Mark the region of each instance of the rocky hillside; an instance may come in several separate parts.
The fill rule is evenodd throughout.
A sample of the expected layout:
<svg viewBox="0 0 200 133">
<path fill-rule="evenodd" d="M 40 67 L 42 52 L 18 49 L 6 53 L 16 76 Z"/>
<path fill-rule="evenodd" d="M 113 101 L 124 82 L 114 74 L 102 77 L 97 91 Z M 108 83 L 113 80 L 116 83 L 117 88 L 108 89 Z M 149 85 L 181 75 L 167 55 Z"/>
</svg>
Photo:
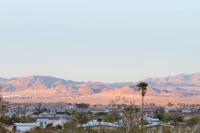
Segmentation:
<svg viewBox="0 0 200 133">
<path fill-rule="evenodd" d="M 136 86 L 137 82 L 117 83 L 113 83 L 89 82 L 76 82 L 74 81 L 61 79 L 53 77 L 45 76 L 30 76 L 32 77 L 12 78 L 10 79 L 0 78 L 0 83 L 3 89 L 2 90 L 4 97 L 10 101 L 19 102 L 39 102 L 37 101 L 44 102 L 80 102 L 103 103 L 108 103 L 117 96 L 125 97 L 138 103 L 140 97 L 140 93 L 137 90 Z M 159 98 L 160 103 L 173 102 L 188 102 L 187 99 L 191 102 L 195 102 L 195 104 L 200 97 L 200 73 L 196 73 L 190 75 L 186 74 L 182 74 L 175 76 L 171 76 L 163 78 L 149 78 L 143 81 L 149 82 L 149 86 L 146 98 L 151 100 L 147 102 L 155 102 Z"/>
</svg>

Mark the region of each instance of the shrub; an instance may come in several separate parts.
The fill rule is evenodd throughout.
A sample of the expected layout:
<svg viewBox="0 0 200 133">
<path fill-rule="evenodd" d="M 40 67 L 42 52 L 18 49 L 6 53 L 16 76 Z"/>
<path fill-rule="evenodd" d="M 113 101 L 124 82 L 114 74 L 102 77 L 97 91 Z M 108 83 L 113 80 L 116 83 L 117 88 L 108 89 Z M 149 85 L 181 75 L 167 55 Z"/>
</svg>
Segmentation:
<svg viewBox="0 0 200 133">
<path fill-rule="evenodd" d="M 195 125 L 200 124 L 200 118 L 198 117 L 193 117 L 189 119 L 186 121 L 186 124 L 189 126 L 194 126 Z"/>
</svg>

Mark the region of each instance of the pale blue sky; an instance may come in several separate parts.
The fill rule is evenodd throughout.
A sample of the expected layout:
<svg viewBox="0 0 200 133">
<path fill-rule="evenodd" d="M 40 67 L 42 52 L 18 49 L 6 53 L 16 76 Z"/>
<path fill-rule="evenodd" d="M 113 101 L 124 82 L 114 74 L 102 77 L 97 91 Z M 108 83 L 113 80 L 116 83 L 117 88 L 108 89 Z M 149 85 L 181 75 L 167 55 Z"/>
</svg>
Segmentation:
<svg viewBox="0 0 200 133">
<path fill-rule="evenodd" d="M 0 77 L 10 77 L 36 75 L 49 75 L 69 79 L 81 81 L 103 81 L 107 82 L 130 81 L 136 81 L 141 80 L 147 77 L 159 77 L 184 73 L 189 73 L 200 72 L 200 0 L 103 0 L 10 0 L 0 0 Z"/>
</svg>

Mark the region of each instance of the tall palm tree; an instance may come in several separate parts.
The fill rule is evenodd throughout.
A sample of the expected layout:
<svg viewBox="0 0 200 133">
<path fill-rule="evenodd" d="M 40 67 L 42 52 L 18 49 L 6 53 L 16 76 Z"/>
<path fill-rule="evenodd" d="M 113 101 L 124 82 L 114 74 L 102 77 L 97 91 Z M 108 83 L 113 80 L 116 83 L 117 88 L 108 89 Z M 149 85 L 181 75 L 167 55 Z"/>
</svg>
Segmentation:
<svg viewBox="0 0 200 133">
<path fill-rule="evenodd" d="M 141 126 L 143 131 L 144 121 L 143 109 L 144 103 L 144 96 L 145 96 L 147 91 L 148 83 L 144 82 L 140 82 L 137 86 L 139 91 L 141 91 L 142 101 L 141 115 L 141 123 L 142 125 Z"/>
</svg>

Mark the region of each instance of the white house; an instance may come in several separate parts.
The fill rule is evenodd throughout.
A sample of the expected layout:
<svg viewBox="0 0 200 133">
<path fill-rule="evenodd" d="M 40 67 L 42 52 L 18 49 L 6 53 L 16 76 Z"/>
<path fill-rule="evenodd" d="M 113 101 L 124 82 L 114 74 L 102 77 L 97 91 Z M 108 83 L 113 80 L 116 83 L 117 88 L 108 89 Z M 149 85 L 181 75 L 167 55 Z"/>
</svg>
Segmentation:
<svg viewBox="0 0 200 133">
<path fill-rule="evenodd" d="M 193 112 L 189 109 L 183 109 L 182 112 L 184 114 L 191 114 Z"/>
<path fill-rule="evenodd" d="M 94 120 L 90 121 L 88 123 L 79 125 L 77 127 L 81 128 L 79 127 L 83 128 L 94 127 L 100 126 L 109 127 L 117 128 L 121 127 L 119 124 L 115 124 L 107 122 L 98 122 L 97 120 Z"/>
<path fill-rule="evenodd" d="M 152 127 L 157 126 L 161 124 L 161 121 L 159 119 L 149 118 L 151 117 L 146 117 L 144 118 L 149 124 L 144 127 Z"/>
<path fill-rule="evenodd" d="M 40 126 L 38 127 L 45 128 L 46 128 L 47 125 L 53 123 L 48 119 L 44 119 L 46 118 L 42 119 L 37 119 L 37 122 L 36 123 Z"/>
<path fill-rule="evenodd" d="M 21 132 L 25 132 L 30 131 L 30 130 L 35 128 L 39 126 L 38 123 L 15 123 L 16 129 L 17 131 Z"/>
<path fill-rule="evenodd" d="M 68 120 L 60 118 L 59 120 L 52 120 L 51 123 L 52 121 L 52 126 L 55 127 L 59 125 L 61 126 L 65 126 L 63 125 L 68 122 L 66 121 Z"/>
<path fill-rule="evenodd" d="M 25 132 L 30 131 L 30 130 L 35 128 L 38 127 L 42 128 L 46 128 L 46 126 L 51 122 L 47 119 L 37 119 L 37 121 L 33 123 L 15 123 L 16 129 L 17 131 L 21 132 Z"/>
<path fill-rule="evenodd" d="M 60 119 L 50 120 L 46 118 L 42 118 L 40 119 L 36 119 L 38 120 L 34 123 L 15 123 L 16 129 L 17 131 L 24 132 L 30 131 L 30 130 L 35 128 L 38 127 L 42 128 L 46 128 L 48 124 L 52 124 L 53 127 L 55 127 L 59 125 L 61 126 L 65 126 L 63 125 L 68 121 L 64 119 Z"/>
</svg>

